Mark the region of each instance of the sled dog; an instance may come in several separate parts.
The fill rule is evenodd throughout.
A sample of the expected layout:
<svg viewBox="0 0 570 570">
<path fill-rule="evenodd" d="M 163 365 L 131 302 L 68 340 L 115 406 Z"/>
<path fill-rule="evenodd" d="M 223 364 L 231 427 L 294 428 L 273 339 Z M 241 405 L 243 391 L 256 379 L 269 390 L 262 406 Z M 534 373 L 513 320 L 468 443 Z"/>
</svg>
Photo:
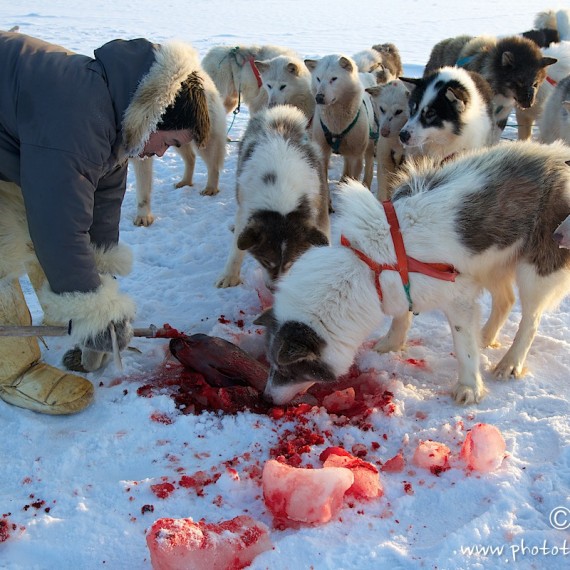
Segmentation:
<svg viewBox="0 0 570 570">
<path fill-rule="evenodd" d="M 539 118 L 538 124 L 541 142 L 550 143 L 560 139 L 570 146 L 570 74 L 557 84 L 552 94 L 548 97 L 543 110 Z"/>
<path fill-rule="evenodd" d="M 412 165 L 394 194 L 393 202 L 379 203 L 364 186 L 352 180 L 341 186 L 337 222 L 342 241 L 327 248 L 313 248 L 300 257 L 279 284 L 272 308 L 261 314 L 256 323 L 266 326 L 266 353 L 271 367 L 264 395 L 277 404 L 284 404 L 316 382 L 331 382 L 349 370 L 358 348 L 380 324 L 384 315 L 393 316 L 390 332 L 373 347 L 381 353 L 403 348 L 413 312 L 441 309 L 449 321 L 458 365 L 458 382 L 452 393 L 457 403 L 477 403 L 486 393 L 480 371 L 480 343 L 492 345 L 514 302 L 513 283 L 517 282 L 523 314 L 513 343 L 493 371 L 498 378 L 523 375 L 524 364 L 542 313 L 570 292 L 570 250 L 559 248 L 552 235 L 570 209 L 570 149 L 559 143 L 544 145 L 532 142 L 516 142 L 470 152 L 440 167 Z M 477 299 L 483 287 L 490 291 L 493 299 L 491 313 L 480 336 Z M 397 245 L 399 235 L 404 247 Z"/>
<path fill-rule="evenodd" d="M 262 61 L 256 60 L 255 64 L 261 75 L 263 82 L 263 87 L 267 94 L 268 106 L 272 107 L 278 105 L 290 104 L 300 109 L 310 121 L 314 113 L 315 101 L 311 91 L 311 76 L 302 59 L 286 55 L 282 55 L 271 59 Z"/>
<path fill-rule="evenodd" d="M 312 127 L 312 137 L 320 146 L 323 156 L 323 171 L 326 179 L 331 153 L 340 154 L 344 159 L 343 178 L 359 179 L 364 163 L 364 184 L 370 188 L 372 182 L 373 174 L 375 139 L 377 135 L 377 128 L 370 96 L 364 90 L 356 64 L 349 56 L 330 54 L 318 60 L 306 59 L 305 63 L 312 75 L 312 91 L 315 97 L 316 104 Z"/>
<path fill-rule="evenodd" d="M 222 98 L 226 113 L 236 110 L 242 102 L 246 104 L 250 113 L 253 114 L 267 106 L 267 93 L 262 87 L 262 81 L 260 73 L 255 64 L 255 60 L 266 60 L 281 55 L 296 56 L 295 52 L 283 47 L 271 45 L 258 46 L 254 45 L 244 46 L 215 46 L 208 51 L 202 60 L 202 65 L 205 70 L 212 78 Z"/>
<path fill-rule="evenodd" d="M 454 65 L 481 74 L 489 83 L 493 91 L 493 114 L 499 133 L 503 131 L 509 116 L 515 105 L 526 110 L 534 104 L 538 87 L 546 77 L 546 67 L 556 62 L 555 58 L 544 56 L 537 45 L 529 39 L 517 36 L 512 36 L 499 39 L 489 36 L 460 36 L 443 40 L 434 46 L 424 72 L 425 76 L 442 67 Z"/>
<path fill-rule="evenodd" d="M 494 136 L 491 103 L 492 94 L 489 85 L 480 75 L 455 67 L 444 67 L 422 78 L 404 78 L 404 81 L 415 85 L 409 100 L 409 118 L 400 131 L 399 137 L 408 156 L 427 156 L 440 161 L 447 160 L 464 151 L 482 147 L 492 143 Z"/>
<path fill-rule="evenodd" d="M 307 119 L 299 109 L 285 104 L 261 111 L 250 119 L 239 148 L 236 192 L 237 208 L 233 240 L 224 272 L 217 282 L 217 287 L 231 287 L 240 284 L 240 270 L 245 252 L 249 252 L 263 268 L 267 285 L 271 290 L 279 278 L 287 272 L 297 257 L 311 246 L 328 245 L 330 238 L 328 203 L 328 188 L 321 169 L 321 158 L 318 146 L 309 139 L 306 131 Z"/>
<path fill-rule="evenodd" d="M 399 137 L 400 131 L 409 118 L 409 100 L 410 92 L 404 83 L 399 80 L 393 80 L 384 85 L 379 85 L 365 89 L 371 95 L 374 107 L 379 120 L 379 136 L 376 146 L 377 176 L 378 185 L 377 196 L 380 201 L 391 199 L 392 191 L 396 182 L 396 174 L 403 166 L 405 159 L 405 151 Z"/>
</svg>

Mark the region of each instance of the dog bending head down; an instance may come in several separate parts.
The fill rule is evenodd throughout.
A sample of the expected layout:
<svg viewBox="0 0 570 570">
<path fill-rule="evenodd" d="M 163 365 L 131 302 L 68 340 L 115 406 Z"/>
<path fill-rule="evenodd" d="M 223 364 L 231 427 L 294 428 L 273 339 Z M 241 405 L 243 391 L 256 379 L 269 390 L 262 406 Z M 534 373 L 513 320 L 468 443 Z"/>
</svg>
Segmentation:
<svg viewBox="0 0 570 570">
<path fill-rule="evenodd" d="M 477 403 L 486 393 L 480 371 L 480 343 L 492 345 L 513 304 L 515 275 L 523 312 L 514 342 L 492 372 L 501 379 L 524 374 L 524 364 L 542 312 L 558 303 L 570 290 L 570 251 L 559 247 L 553 236 L 566 230 L 564 221 L 570 211 L 570 149 L 561 144 L 546 145 L 519 142 L 470 152 L 442 167 L 412 166 L 394 195 L 394 203 L 407 255 L 420 262 L 452 265 L 459 274 L 451 281 L 415 269 L 409 274 L 409 299 L 398 272 L 389 268 L 376 275 L 360 254 L 342 244 L 310 249 L 295 262 L 289 273 L 280 280 L 272 307 L 255 321 L 266 327 L 266 352 L 271 368 L 264 396 L 280 406 L 316 382 L 331 382 L 348 371 L 360 346 L 381 323 L 384 315 L 393 317 L 391 329 L 374 347 L 379 353 L 403 348 L 410 324 L 410 298 L 414 313 L 440 309 L 448 319 L 458 365 L 458 382 L 452 392 L 457 403 Z M 398 263 L 383 205 L 361 184 L 352 180 L 340 186 L 338 228 L 356 249 L 377 264 L 393 266 Z M 478 298 L 483 288 L 488 289 L 493 299 L 491 313 L 481 332 L 479 325 Z"/>
</svg>

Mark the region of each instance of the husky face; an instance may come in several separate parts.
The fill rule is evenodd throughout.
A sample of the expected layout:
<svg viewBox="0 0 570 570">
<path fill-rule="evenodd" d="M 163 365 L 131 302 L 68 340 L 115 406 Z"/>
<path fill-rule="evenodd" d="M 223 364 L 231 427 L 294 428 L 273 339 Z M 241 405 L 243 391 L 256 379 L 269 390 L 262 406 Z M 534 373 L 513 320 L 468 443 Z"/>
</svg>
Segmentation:
<svg viewBox="0 0 570 570">
<path fill-rule="evenodd" d="M 358 69 L 354 61 L 350 57 L 335 54 L 326 56 L 319 60 L 305 60 L 305 64 L 311 73 L 312 81 L 312 89 L 317 105 L 331 105 L 337 103 L 342 103 L 345 98 L 352 98 L 354 94 L 363 90 L 358 75 Z"/>
<path fill-rule="evenodd" d="M 312 246 L 321 246 L 328 245 L 328 237 L 314 225 L 307 200 L 303 198 L 298 208 L 286 214 L 271 210 L 260 210 L 253 213 L 246 226 L 237 238 L 237 245 L 240 250 L 248 251 L 260 264 L 266 272 L 266 284 L 271 291 L 278 279 L 289 270 L 294 261 L 304 252 Z"/>
<path fill-rule="evenodd" d="M 309 326 L 301 322 L 290 320 L 280 323 L 275 317 L 273 309 L 268 309 L 254 323 L 266 327 L 266 355 L 270 363 L 270 373 L 264 393 L 264 398 L 278 406 L 290 402 L 296 395 L 305 391 L 316 382 L 333 382 L 336 378 L 331 368 L 322 359 L 322 352 L 327 342 L 322 338 Z"/>
<path fill-rule="evenodd" d="M 385 138 L 397 136 L 409 118 L 409 102 L 410 92 L 402 81 L 395 80 L 383 85 L 379 85 L 365 90 L 371 95 L 379 120 L 380 135 Z"/>
<path fill-rule="evenodd" d="M 446 145 L 455 137 L 460 136 L 464 127 L 462 115 L 466 108 L 470 105 L 472 96 L 467 86 L 457 79 L 448 77 L 437 72 L 424 78 L 410 80 L 416 85 L 409 99 L 409 118 L 400 132 L 400 140 L 405 147 L 421 147 L 427 144 L 436 142 L 440 145 Z M 411 81 L 407 79 L 403 81 Z"/>
<path fill-rule="evenodd" d="M 263 61 L 255 61 L 256 66 L 260 72 L 263 82 L 263 87 L 266 91 L 268 95 L 268 106 L 271 107 L 278 105 L 289 104 L 302 94 L 310 92 L 310 74 L 303 61 L 289 56 L 279 56 L 272 59 Z"/>
<path fill-rule="evenodd" d="M 531 107 L 535 102 L 537 91 L 547 74 L 546 67 L 555 63 L 557 59 L 550 57 L 543 57 L 542 53 L 533 42 L 525 38 L 506 38 L 498 43 L 493 58 L 490 63 L 493 88 L 495 92 L 514 99 L 519 107 L 523 109 Z"/>
</svg>

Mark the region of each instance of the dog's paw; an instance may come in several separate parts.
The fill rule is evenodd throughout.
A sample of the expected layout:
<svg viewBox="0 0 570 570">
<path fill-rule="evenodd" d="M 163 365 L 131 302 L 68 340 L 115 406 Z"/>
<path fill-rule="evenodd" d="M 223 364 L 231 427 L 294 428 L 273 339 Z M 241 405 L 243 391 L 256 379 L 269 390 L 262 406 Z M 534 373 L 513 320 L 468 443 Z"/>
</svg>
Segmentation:
<svg viewBox="0 0 570 570">
<path fill-rule="evenodd" d="M 219 189 L 214 187 L 215 188 L 209 187 L 207 187 L 199 193 L 202 195 L 209 196 L 214 196 L 218 194 L 219 193 Z"/>
<path fill-rule="evenodd" d="M 182 188 L 186 186 L 193 186 L 193 180 L 191 179 L 184 178 L 174 185 L 176 189 Z"/>
<path fill-rule="evenodd" d="M 146 227 L 151 226 L 155 219 L 154 215 L 151 213 L 149 213 L 145 215 L 139 214 L 134 218 L 133 222 L 135 226 L 144 227 Z"/>
<path fill-rule="evenodd" d="M 455 387 L 452 393 L 454 399 L 457 404 L 463 405 L 467 405 L 480 402 L 487 392 L 482 383 L 475 387 L 458 383 Z"/>
<path fill-rule="evenodd" d="M 216 288 L 227 288 L 236 286 L 241 285 L 242 281 L 239 275 L 235 276 L 236 275 L 223 275 L 216 283 Z"/>
<path fill-rule="evenodd" d="M 518 379 L 525 375 L 527 371 L 522 362 L 513 362 L 507 353 L 499 363 L 495 367 L 492 373 L 495 378 L 501 380 L 507 380 L 512 377 Z"/>
<path fill-rule="evenodd" d="M 396 352 L 404 349 L 406 343 L 395 343 L 393 339 L 390 339 L 388 335 L 387 335 L 382 338 L 374 345 L 373 350 L 381 354 L 392 352 Z"/>
</svg>

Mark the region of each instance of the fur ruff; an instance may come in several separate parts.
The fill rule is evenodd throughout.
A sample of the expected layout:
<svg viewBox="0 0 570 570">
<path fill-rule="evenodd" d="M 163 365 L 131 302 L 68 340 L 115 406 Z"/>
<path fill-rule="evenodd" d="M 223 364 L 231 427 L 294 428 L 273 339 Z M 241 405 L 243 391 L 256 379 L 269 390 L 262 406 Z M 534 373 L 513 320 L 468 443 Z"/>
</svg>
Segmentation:
<svg viewBox="0 0 570 570">
<path fill-rule="evenodd" d="M 193 74 L 197 74 L 201 69 L 198 53 L 194 48 L 181 42 L 169 42 L 155 49 L 156 59 L 149 71 L 139 84 L 123 117 L 123 128 L 124 140 L 127 156 L 136 158 L 143 149 L 151 133 L 155 131 L 163 113 L 174 101 L 183 81 Z M 200 144 L 205 142 L 209 128 L 209 120 L 207 103 L 202 81 L 195 75 L 192 82 L 192 93 L 196 100 L 196 124 L 193 130 L 194 137 Z"/>
</svg>

